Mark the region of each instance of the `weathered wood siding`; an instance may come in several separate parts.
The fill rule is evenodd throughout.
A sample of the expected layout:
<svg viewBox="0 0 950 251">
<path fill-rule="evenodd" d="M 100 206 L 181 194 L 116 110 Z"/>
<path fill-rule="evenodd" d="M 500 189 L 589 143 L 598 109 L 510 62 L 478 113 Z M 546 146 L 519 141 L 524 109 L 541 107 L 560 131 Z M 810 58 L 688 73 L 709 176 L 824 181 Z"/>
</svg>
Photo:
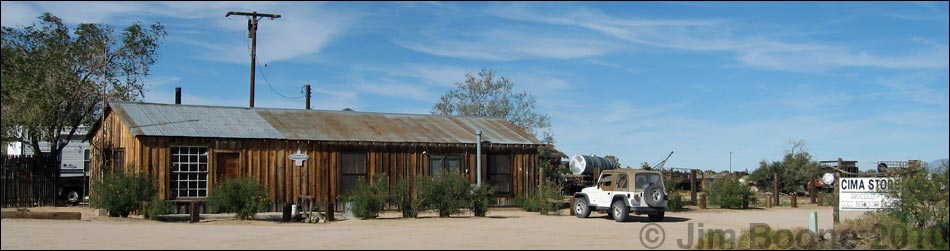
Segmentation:
<svg viewBox="0 0 950 251">
<path fill-rule="evenodd" d="M 477 176 L 475 168 L 476 161 L 474 144 L 455 144 L 305 141 L 264 139 L 235 139 L 168 137 L 134 137 L 123 123 L 111 112 L 93 137 L 92 176 L 102 180 L 102 151 L 96 149 L 123 148 L 125 153 L 125 171 L 132 171 L 151 175 L 157 178 L 163 198 L 173 199 L 169 186 L 171 179 L 171 148 L 181 146 L 199 146 L 208 148 L 209 194 L 214 193 L 213 189 L 218 181 L 216 157 L 218 153 L 235 153 L 240 155 L 240 176 L 257 178 L 266 188 L 276 207 L 292 201 L 299 195 L 314 195 L 318 201 L 335 203 L 339 196 L 342 153 L 366 153 L 367 176 L 371 181 L 375 174 L 387 173 L 391 185 L 402 179 L 428 175 L 428 157 L 422 152 L 444 154 L 458 154 L 463 156 L 463 169 L 473 184 Z M 529 145 L 505 145 L 492 144 L 483 146 L 482 157 L 482 178 L 484 183 L 488 183 L 488 155 L 493 154 L 507 154 L 512 156 L 512 190 L 514 196 L 524 194 L 526 189 L 537 188 L 539 181 L 537 146 Z M 298 168 L 288 156 L 299 150 L 311 157 Z M 511 197 L 501 197 L 495 202 L 502 205 L 511 204 Z"/>
</svg>

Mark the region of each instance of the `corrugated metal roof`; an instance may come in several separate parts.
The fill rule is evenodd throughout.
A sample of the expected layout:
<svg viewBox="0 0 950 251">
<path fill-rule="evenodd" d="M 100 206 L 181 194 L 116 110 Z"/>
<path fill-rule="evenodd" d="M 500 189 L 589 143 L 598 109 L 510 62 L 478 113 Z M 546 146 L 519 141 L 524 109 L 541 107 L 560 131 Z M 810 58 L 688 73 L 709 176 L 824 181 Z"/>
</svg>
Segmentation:
<svg viewBox="0 0 950 251">
<path fill-rule="evenodd" d="M 129 127 L 135 136 L 166 136 L 230 138 L 281 139 L 299 140 L 443 143 L 474 143 L 476 130 L 483 130 L 483 139 L 496 144 L 542 144 L 530 134 L 502 119 L 481 117 L 402 114 L 338 111 L 226 107 L 159 104 L 146 103 L 113 102 L 109 105 Z"/>
<path fill-rule="evenodd" d="M 261 117 L 256 111 L 250 109 L 175 105 L 140 103 L 124 103 L 114 102 L 109 105 L 128 126 L 134 135 L 159 136 L 206 137 L 221 138 L 283 138 L 282 134 Z"/>
</svg>

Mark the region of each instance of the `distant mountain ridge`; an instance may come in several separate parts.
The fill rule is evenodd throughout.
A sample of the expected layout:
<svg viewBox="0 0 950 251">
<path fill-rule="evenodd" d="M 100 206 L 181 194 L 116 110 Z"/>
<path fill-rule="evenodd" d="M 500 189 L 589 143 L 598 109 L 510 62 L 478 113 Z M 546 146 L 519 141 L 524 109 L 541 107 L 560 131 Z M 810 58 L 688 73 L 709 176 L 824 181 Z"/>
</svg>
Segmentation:
<svg viewBox="0 0 950 251">
<path fill-rule="evenodd" d="M 932 171 L 936 171 L 937 170 L 945 163 L 950 163 L 950 159 L 945 159 L 947 158 L 943 159 L 940 159 L 929 162 L 929 166 Z"/>
</svg>

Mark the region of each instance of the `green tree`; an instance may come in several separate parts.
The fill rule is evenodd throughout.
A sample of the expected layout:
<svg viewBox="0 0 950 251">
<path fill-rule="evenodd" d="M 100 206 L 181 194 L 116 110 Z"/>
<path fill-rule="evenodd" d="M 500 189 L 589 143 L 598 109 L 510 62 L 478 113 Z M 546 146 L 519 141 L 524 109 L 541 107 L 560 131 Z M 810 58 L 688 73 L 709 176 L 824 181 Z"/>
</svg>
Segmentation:
<svg viewBox="0 0 950 251">
<path fill-rule="evenodd" d="M 513 90 L 515 84 L 505 77 L 496 77 L 494 70 L 483 69 L 476 76 L 470 73 L 466 73 L 464 81 L 455 84 L 457 88 L 441 96 L 438 102 L 433 107 L 430 113 L 440 115 L 452 115 L 481 116 L 505 119 L 511 123 L 538 136 L 538 131 L 542 132 L 544 143 L 553 144 L 555 140 L 550 127 L 550 119 L 548 115 L 538 113 L 535 109 L 536 98 L 525 91 L 518 93 Z"/>
<path fill-rule="evenodd" d="M 611 155 L 608 155 L 604 156 L 604 158 L 611 162 L 614 166 L 618 168 L 622 168 L 622 166 L 618 157 Z"/>
<path fill-rule="evenodd" d="M 932 173 L 924 168 L 908 168 L 892 174 L 898 178 L 894 185 L 888 189 L 888 196 L 894 198 L 897 203 L 896 207 L 886 210 L 888 214 L 897 219 L 916 228 L 941 227 L 946 237 L 947 224 L 950 219 L 948 215 L 950 211 L 950 194 L 948 188 L 948 165 L 944 162 Z"/>
<path fill-rule="evenodd" d="M 158 23 L 147 26 L 137 22 L 117 33 L 107 25 L 85 23 L 76 25 L 72 31 L 61 19 L 49 13 L 38 16 L 39 22 L 25 27 L 2 27 L 2 87 L 3 139 L 24 142 L 39 151 L 39 142 L 44 141 L 52 142 L 48 151 L 57 157 L 81 125 L 90 125 L 100 117 L 103 100 L 135 100 L 143 96 L 143 76 L 148 75 L 149 67 L 155 63 L 160 42 L 166 35 L 164 27 Z"/>
<path fill-rule="evenodd" d="M 764 192 L 773 190 L 774 174 L 778 174 L 779 192 L 789 194 L 794 192 L 799 193 L 804 193 L 808 182 L 817 178 L 820 171 L 818 162 L 813 160 L 811 155 L 804 149 L 805 143 L 803 140 L 789 142 L 792 148 L 786 152 L 781 162 L 775 161 L 761 160 L 759 168 L 753 171 L 750 175 L 750 179 L 755 182 L 757 187 Z"/>
<path fill-rule="evenodd" d="M 642 162 L 640 168 L 644 170 L 651 170 L 652 168 L 652 166 L 647 162 Z"/>
</svg>

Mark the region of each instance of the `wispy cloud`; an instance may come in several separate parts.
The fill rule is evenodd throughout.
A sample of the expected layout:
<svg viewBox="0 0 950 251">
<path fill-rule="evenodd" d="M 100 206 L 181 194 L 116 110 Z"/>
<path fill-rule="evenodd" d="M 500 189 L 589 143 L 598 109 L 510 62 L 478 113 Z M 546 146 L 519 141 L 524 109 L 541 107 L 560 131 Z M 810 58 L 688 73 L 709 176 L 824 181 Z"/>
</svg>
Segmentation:
<svg viewBox="0 0 950 251">
<path fill-rule="evenodd" d="M 243 16 L 223 17 L 229 11 L 258 11 L 264 13 L 277 13 L 283 16 L 277 20 L 261 20 L 258 31 L 258 54 L 260 63 L 288 60 L 318 53 L 363 17 L 362 12 L 332 7 L 322 3 L 303 5 L 289 3 L 259 2 L 38 2 L 35 7 L 26 3 L 11 3 L 3 2 L 3 24 L 25 22 L 30 23 L 36 18 L 25 18 L 24 15 L 36 15 L 40 12 L 50 12 L 60 17 L 67 23 L 103 23 L 117 25 L 126 25 L 133 21 L 151 22 L 160 19 L 173 21 L 164 24 L 175 26 L 184 26 L 186 29 L 169 29 L 169 41 L 181 42 L 202 48 L 201 52 L 194 54 L 197 58 L 210 61 L 234 63 L 247 63 L 250 45 L 247 39 L 247 25 Z M 188 23 L 201 22 L 209 25 L 197 27 Z"/>
<path fill-rule="evenodd" d="M 919 73 L 906 74 L 888 77 L 880 78 L 879 83 L 883 86 L 899 94 L 902 99 L 911 101 L 922 104 L 935 105 L 943 105 L 945 108 L 950 102 L 950 96 L 948 96 L 946 83 L 940 83 L 937 74 L 926 72 L 917 72 Z M 934 88 L 934 86 L 943 86 L 942 90 Z"/>
<path fill-rule="evenodd" d="M 372 72 L 380 74 L 384 77 L 393 78 L 403 78 L 416 83 L 442 87 L 454 87 L 455 83 L 463 81 L 466 73 L 476 73 L 478 69 L 446 65 L 410 64 L 402 65 L 376 65 L 372 66 L 362 65 L 356 67 L 355 70 Z"/>
<path fill-rule="evenodd" d="M 531 8 L 521 4 L 515 4 L 502 8 L 493 8 L 489 12 L 499 17 L 521 21 L 584 28 L 639 45 L 661 48 L 696 51 L 717 51 L 734 53 L 738 61 L 750 66 L 778 70 L 803 71 L 817 71 L 845 67 L 870 67 L 904 69 L 911 68 L 947 68 L 950 55 L 947 45 L 924 46 L 903 54 L 881 55 L 865 51 L 857 51 L 844 47 L 816 43 L 786 42 L 759 36 L 738 35 L 733 32 L 734 23 L 724 20 L 693 20 L 621 18 L 612 16 L 596 9 L 584 8 L 561 10 L 556 13 L 540 13 Z"/>
<path fill-rule="evenodd" d="M 527 59 L 575 59 L 602 55 L 617 47 L 610 43 L 591 38 L 571 38 L 537 33 L 532 31 L 524 30 L 511 30 L 493 29 L 495 30 L 475 31 L 470 35 L 459 37 L 450 37 L 442 35 L 427 35 L 423 39 L 405 40 L 395 40 L 396 44 L 415 51 L 440 56 L 479 60 L 502 61 L 509 61 Z"/>
<path fill-rule="evenodd" d="M 38 9 L 33 7 L 30 3 L 24 2 L 1 1 L 0 4 L 0 20 L 3 26 L 13 27 L 16 26 L 26 26 L 32 24 L 41 13 Z"/>
</svg>

